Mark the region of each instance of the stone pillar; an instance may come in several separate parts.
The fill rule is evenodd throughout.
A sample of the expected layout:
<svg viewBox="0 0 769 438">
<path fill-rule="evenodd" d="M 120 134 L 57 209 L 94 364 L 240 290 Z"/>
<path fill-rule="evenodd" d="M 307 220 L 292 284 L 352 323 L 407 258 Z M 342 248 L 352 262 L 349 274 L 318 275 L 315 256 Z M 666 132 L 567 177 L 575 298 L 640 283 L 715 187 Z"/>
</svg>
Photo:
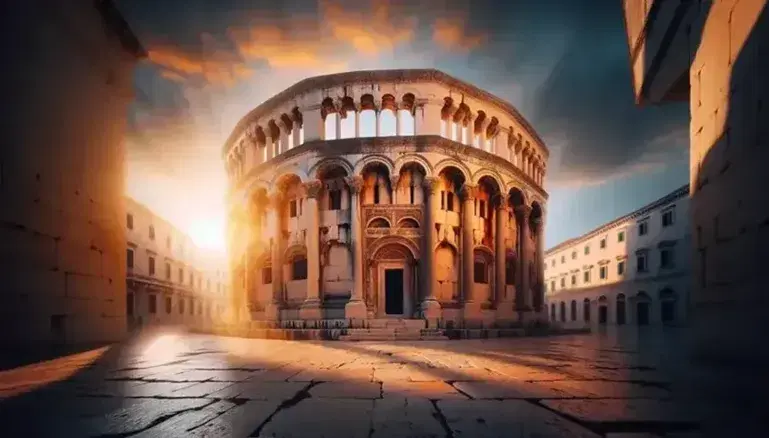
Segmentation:
<svg viewBox="0 0 769 438">
<path fill-rule="evenodd" d="M 300 319 L 307 320 L 317 320 L 322 319 L 322 313 L 320 297 L 320 246 L 318 200 L 322 191 L 322 183 L 318 180 L 307 182 L 304 187 L 307 193 L 306 204 L 306 209 L 308 217 L 306 238 L 307 256 L 307 281 L 306 298 L 300 310 Z"/>
<path fill-rule="evenodd" d="M 304 141 L 306 142 L 324 139 L 323 121 L 321 115 L 320 108 L 309 109 L 302 112 L 302 116 L 304 131 Z"/>
<path fill-rule="evenodd" d="M 271 248 L 272 278 L 272 293 L 271 302 L 266 306 L 265 313 L 266 319 L 270 321 L 278 321 L 280 318 L 280 312 L 282 308 L 283 294 L 283 241 L 282 218 L 283 196 L 280 192 L 272 194 L 270 200 L 274 221 L 273 239 Z"/>
<path fill-rule="evenodd" d="M 355 121 L 355 129 L 354 133 L 355 133 L 354 137 L 359 139 L 360 135 L 360 112 L 356 110 L 354 113 Z"/>
<path fill-rule="evenodd" d="M 516 309 L 519 313 L 531 310 L 530 293 L 529 294 L 530 286 L 528 266 L 529 260 L 529 216 L 531 212 L 531 207 L 524 205 L 520 205 L 515 208 L 516 218 L 517 216 L 518 242 L 518 273 L 516 281 L 516 300 L 515 298 Z"/>
<path fill-rule="evenodd" d="M 397 174 L 396 176 L 391 176 L 390 178 L 392 191 L 391 189 L 392 196 L 391 194 L 391 204 L 397 204 L 398 194 L 397 195 L 399 179 L 400 178 Z"/>
<path fill-rule="evenodd" d="M 345 318 L 352 321 L 353 325 L 359 324 L 361 320 L 365 320 L 367 313 L 366 304 L 363 298 L 363 283 L 364 269 L 362 248 L 363 232 L 361 225 L 360 197 L 360 193 L 363 186 L 363 179 L 359 176 L 347 177 L 347 183 L 351 192 L 351 206 L 350 210 L 351 226 L 351 234 L 350 239 L 353 256 L 353 272 L 354 284 L 350 300 L 345 306 Z"/>
<path fill-rule="evenodd" d="M 534 284 L 532 301 L 534 310 L 539 314 L 543 310 L 544 300 L 544 247 L 544 219 L 541 217 L 532 219 L 535 226 L 536 244 L 536 250 L 535 267 L 536 279 L 532 280 Z"/>
<path fill-rule="evenodd" d="M 293 122 L 292 137 L 293 143 L 293 147 L 298 147 L 301 143 L 301 136 L 302 124 L 296 121 Z"/>
<path fill-rule="evenodd" d="M 422 285 L 424 297 L 421 307 L 423 318 L 427 320 L 428 326 L 437 326 L 437 321 L 441 316 L 441 306 L 435 295 L 435 285 L 436 281 L 435 274 L 435 251 L 438 241 L 437 231 L 435 227 L 435 215 L 439 208 L 439 179 L 435 177 L 426 177 L 423 181 L 423 185 L 425 198 L 424 202 L 423 231 L 424 241 L 421 264 L 422 270 Z"/>
<path fill-rule="evenodd" d="M 396 137 L 402 135 L 401 130 L 401 126 L 399 113 L 399 109 L 396 108 L 394 111 L 395 117 Z"/>
<path fill-rule="evenodd" d="M 462 235 L 462 243 L 461 247 L 462 255 L 462 285 L 464 304 L 464 316 L 465 322 L 476 321 L 480 319 L 480 303 L 474 295 L 474 243 L 473 232 L 474 204 L 476 192 L 476 186 L 466 183 L 462 188 L 461 192 L 462 204 L 462 219 L 461 223 Z"/>
<path fill-rule="evenodd" d="M 336 114 L 335 127 L 336 134 L 335 135 L 335 139 L 341 139 L 341 123 L 342 117 L 341 112 L 337 112 Z"/>
<path fill-rule="evenodd" d="M 375 135 L 376 137 L 380 137 L 380 113 L 381 113 L 379 109 L 375 109 Z"/>
<path fill-rule="evenodd" d="M 507 214 L 507 206 L 504 196 L 499 196 L 495 211 L 495 230 L 494 234 L 495 240 L 495 297 L 494 302 L 497 304 L 504 301 L 506 297 L 506 268 L 505 231 L 505 222 Z"/>
</svg>

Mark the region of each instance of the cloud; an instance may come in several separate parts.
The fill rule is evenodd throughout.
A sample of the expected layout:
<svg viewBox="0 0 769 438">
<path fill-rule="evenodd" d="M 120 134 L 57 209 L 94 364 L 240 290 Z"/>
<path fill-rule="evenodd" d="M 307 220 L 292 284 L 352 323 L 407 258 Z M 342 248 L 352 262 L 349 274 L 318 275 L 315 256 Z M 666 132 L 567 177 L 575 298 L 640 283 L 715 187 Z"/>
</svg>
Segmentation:
<svg viewBox="0 0 769 438">
<path fill-rule="evenodd" d="M 485 42 L 487 38 L 486 34 L 467 35 L 466 25 L 461 19 L 457 18 L 452 19 L 444 18 L 437 18 L 433 26 L 433 41 L 444 49 L 448 50 L 457 49 L 466 51 L 476 48 Z"/>
</svg>

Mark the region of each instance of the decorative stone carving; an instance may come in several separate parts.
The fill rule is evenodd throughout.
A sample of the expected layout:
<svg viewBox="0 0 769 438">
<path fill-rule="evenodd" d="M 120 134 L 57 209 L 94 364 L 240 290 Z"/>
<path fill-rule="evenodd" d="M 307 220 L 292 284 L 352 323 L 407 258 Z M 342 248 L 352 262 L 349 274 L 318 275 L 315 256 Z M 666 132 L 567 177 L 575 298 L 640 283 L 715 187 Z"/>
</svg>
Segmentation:
<svg viewBox="0 0 769 438">
<path fill-rule="evenodd" d="M 470 201 L 475 199 L 477 194 L 477 185 L 470 184 L 466 182 L 462 187 L 460 191 L 460 195 L 463 201 Z"/>
<path fill-rule="evenodd" d="M 319 198 L 323 188 L 323 183 L 318 180 L 314 180 L 308 182 L 304 184 L 304 189 L 308 197 L 315 199 Z"/>
<path fill-rule="evenodd" d="M 530 206 L 526 205 L 518 205 L 520 206 L 516 206 L 514 210 L 516 214 L 519 218 L 522 217 L 529 219 L 528 218 L 530 214 L 532 209 Z"/>
<path fill-rule="evenodd" d="M 422 185 L 427 195 L 432 195 L 437 193 L 440 187 L 440 179 L 436 177 L 425 177 L 422 183 Z"/>
<path fill-rule="evenodd" d="M 355 175 L 357 176 L 347 177 L 346 182 L 351 191 L 356 194 L 360 194 L 364 184 L 363 177 Z"/>
</svg>

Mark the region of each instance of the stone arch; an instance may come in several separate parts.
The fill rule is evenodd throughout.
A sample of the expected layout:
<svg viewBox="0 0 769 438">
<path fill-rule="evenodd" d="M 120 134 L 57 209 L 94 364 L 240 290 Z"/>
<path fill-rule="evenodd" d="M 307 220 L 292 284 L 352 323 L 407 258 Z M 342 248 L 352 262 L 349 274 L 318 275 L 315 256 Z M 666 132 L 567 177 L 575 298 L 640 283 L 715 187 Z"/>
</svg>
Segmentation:
<svg viewBox="0 0 769 438">
<path fill-rule="evenodd" d="M 310 180 L 308 174 L 298 167 L 294 167 L 284 166 L 285 167 L 280 167 L 275 171 L 273 179 L 271 181 L 270 186 L 273 188 L 277 188 L 280 183 L 285 180 L 292 177 L 292 176 L 298 178 L 300 182 L 304 183 Z"/>
<path fill-rule="evenodd" d="M 367 110 L 376 110 L 376 106 L 374 96 L 371 94 L 363 94 L 360 98 L 360 102 L 361 112 Z"/>
<path fill-rule="evenodd" d="M 521 205 L 527 205 L 527 199 L 526 195 L 522 189 L 517 186 L 513 186 L 508 189 L 508 202 L 510 206 L 514 208 Z"/>
<path fill-rule="evenodd" d="M 344 158 L 340 157 L 330 157 L 322 159 L 313 165 L 309 170 L 308 174 L 314 178 L 319 180 L 321 176 L 320 173 L 324 168 L 335 167 L 339 167 L 345 170 L 347 176 L 353 175 L 354 169 L 353 165 L 349 161 Z"/>
<path fill-rule="evenodd" d="M 480 183 L 480 179 L 484 177 L 488 177 L 492 179 L 497 184 L 500 191 L 504 191 L 505 185 L 501 176 L 496 170 L 489 168 L 481 168 L 472 175 L 472 183 L 476 185 Z"/>
<path fill-rule="evenodd" d="M 489 263 L 493 263 L 494 259 L 494 252 L 489 248 L 483 245 L 475 245 L 474 248 L 474 255 L 477 251 L 477 253 L 482 254 L 484 258 L 486 258 L 487 262 Z"/>
<path fill-rule="evenodd" d="M 407 92 L 402 95 L 400 109 L 407 110 L 413 114 L 415 110 L 416 106 L 416 97 L 412 92 Z"/>
<path fill-rule="evenodd" d="M 399 175 L 403 167 L 409 164 L 415 163 L 421 166 L 424 172 L 427 177 L 433 176 L 433 168 L 429 161 L 422 156 L 417 154 L 407 154 L 397 158 L 394 163 L 392 175 Z"/>
<path fill-rule="evenodd" d="M 377 239 L 371 246 L 368 251 L 368 260 L 374 260 L 378 252 L 383 248 L 391 244 L 401 245 L 407 248 L 410 252 L 414 260 L 418 260 L 420 254 L 418 245 L 406 238 L 399 236 L 384 236 L 384 237 Z"/>
<path fill-rule="evenodd" d="M 367 228 L 373 227 L 376 228 L 392 228 L 390 221 L 390 220 L 384 217 L 380 216 L 377 216 L 372 218 L 367 222 L 366 227 Z M 386 224 L 386 227 L 381 225 Z"/>
<path fill-rule="evenodd" d="M 381 101 L 380 110 L 384 110 L 389 109 L 395 113 L 398 109 L 398 104 L 397 99 L 393 95 L 388 93 L 382 96 Z"/>
<path fill-rule="evenodd" d="M 300 257 L 307 257 L 307 247 L 303 244 L 294 244 L 285 249 L 283 260 L 287 263 L 291 263 L 295 258 Z"/>
<path fill-rule="evenodd" d="M 355 163 L 354 170 L 354 175 L 361 175 L 366 166 L 370 164 L 377 163 L 381 164 L 387 168 L 389 175 L 394 175 L 393 171 L 394 165 L 391 159 L 383 155 L 368 155 L 359 160 Z"/>
<path fill-rule="evenodd" d="M 438 162 L 434 167 L 434 175 L 438 175 L 447 168 L 452 167 L 456 168 L 460 172 L 464 178 L 464 181 L 471 181 L 471 177 L 472 173 L 467 166 L 463 163 L 453 158 L 447 158 Z"/>
<path fill-rule="evenodd" d="M 420 224 L 418 220 L 414 217 L 408 216 L 409 217 L 404 217 L 399 220 L 397 224 L 398 229 L 399 228 L 403 228 L 416 229 L 420 228 Z"/>
<path fill-rule="evenodd" d="M 321 101 L 321 117 L 325 122 L 327 115 L 338 112 L 336 105 L 331 97 L 327 97 Z"/>
</svg>

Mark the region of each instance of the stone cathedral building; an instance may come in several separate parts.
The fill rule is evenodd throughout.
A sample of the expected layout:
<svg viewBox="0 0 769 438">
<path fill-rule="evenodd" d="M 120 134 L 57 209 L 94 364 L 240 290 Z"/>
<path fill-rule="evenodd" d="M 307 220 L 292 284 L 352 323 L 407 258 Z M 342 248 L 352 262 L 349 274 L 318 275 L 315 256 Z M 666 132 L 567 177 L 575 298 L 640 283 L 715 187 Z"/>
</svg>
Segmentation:
<svg viewBox="0 0 769 438">
<path fill-rule="evenodd" d="M 480 89 L 435 70 L 388 70 L 352 72 L 306 79 L 285 90 L 251 111 L 240 121 L 221 151 L 229 178 L 229 246 L 234 303 L 241 320 L 262 320 L 284 325 L 300 320 L 341 320 L 354 325 L 373 319 L 425 319 L 430 326 L 496 327 L 547 320 L 543 297 L 543 233 L 547 195 L 543 188 L 548 151 L 540 137 L 512 105 Z"/>
</svg>

